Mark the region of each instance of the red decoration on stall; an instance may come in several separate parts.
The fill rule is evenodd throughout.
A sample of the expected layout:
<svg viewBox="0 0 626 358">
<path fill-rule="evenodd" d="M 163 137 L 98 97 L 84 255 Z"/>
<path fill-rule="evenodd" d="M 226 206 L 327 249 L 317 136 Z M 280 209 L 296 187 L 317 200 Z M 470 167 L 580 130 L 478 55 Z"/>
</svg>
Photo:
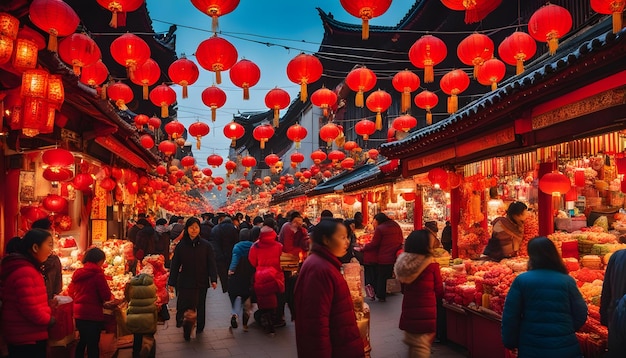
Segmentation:
<svg viewBox="0 0 626 358">
<path fill-rule="evenodd" d="M 57 38 L 67 36 L 73 34 L 81 21 L 75 11 L 66 3 L 60 0 L 34 0 L 31 4 L 28 12 L 31 22 L 40 29 L 49 34 L 48 46 L 48 50 L 56 53 L 58 42 Z"/>
<path fill-rule="evenodd" d="M 578 187 L 584 187 L 585 185 L 585 170 L 581 168 L 577 168 L 574 174 L 574 178 L 575 186 Z M 619 172 L 619 164 L 618 166 L 618 174 Z M 626 161 L 625 159 L 625 163 L 626 165 Z"/>
<path fill-rule="evenodd" d="M 150 58 L 151 53 L 150 48 L 144 40 L 133 34 L 127 33 L 115 39 L 110 46 L 110 51 L 113 58 L 116 62 L 125 67 L 126 67 L 130 78 L 132 78 L 134 71 Z"/>
<path fill-rule="evenodd" d="M 355 160 L 352 158 L 345 158 L 345 159 L 341 161 L 341 166 L 343 169 L 350 170 L 354 167 L 355 163 Z"/>
<path fill-rule="evenodd" d="M 543 192 L 550 195 L 555 196 L 559 196 L 568 192 L 571 188 L 571 182 L 569 178 L 563 174 L 557 171 L 551 173 L 545 174 L 539 181 L 539 189 Z"/>
<path fill-rule="evenodd" d="M 291 166 L 294 168 L 296 167 L 305 160 L 305 158 L 303 154 L 298 152 L 294 152 L 296 153 L 292 153 L 290 157 L 291 162 Z"/>
<path fill-rule="evenodd" d="M 167 174 L 167 170 L 164 165 L 160 165 L 156 167 L 156 172 L 157 174 L 162 176 L 166 174 Z"/>
<path fill-rule="evenodd" d="M 104 8 L 112 12 L 112 16 L 111 20 L 109 24 L 112 28 L 117 28 L 119 24 L 119 26 L 125 26 L 126 24 L 125 18 L 127 12 L 136 11 L 144 2 L 144 0 L 97 0 L 98 4 L 99 4 Z"/>
<path fill-rule="evenodd" d="M 243 126 L 233 121 L 232 122 L 228 124 L 223 128 L 223 132 L 226 137 L 230 139 L 231 139 L 232 143 L 231 146 L 234 147 L 236 146 L 236 141 L 241 138 L 245 134 L 245 130 Z"/>
<path fill-rule="evenodd" d="M 364 92 L 367 92 L 373 89 L 376 84 L 377 78 L 376 74 L 371 70 L 365 67 L 362 67 L 351 70 L 345 78 L 345 82 L 349 88 L 353 91 L 357 92 L 355 99 L 355 106 L 360 108 L 364 108 Z"/>
<path fill-rule="evenodd" d="M 185 130 L 185 129 L 184 125 L 176 120 L 173 120 L 166 124 L 164 128 L 166 132 L 171 139 L 176 139 L 182 136 Z"/>
<path fill-rule="evenodd" d="M 328 147 L 331 147 L 334 140 L 341 135 L 341 130 L 338 126 L 331 122 L 330 122 L 321 127 L 319 133 L 320 137 L 323 141 L 327 142 Z"/>
<path fill-rule="evenodd" d="M 506 68 L 505 63 L 497 59 L 493 58 L 484 62 L 480 67 L 478 74 L 478 82 L 484 85 L 490 85 L 492 91 L 497 89 L 497 85 L 504 77 L 506 73 Z"/>
<path fill-rule="evenodd" d="M 358 149 L 359 148 L 358 144 L 354 141 L 346 141 L 343 147 L 345 151 L 350 152 Z"/>
<path fill-rule="evenodd" d="M 75 159 L 73 154 L 70 151 L 60 148 L 45 150 L 42 155 L 42 161 L 45 166 L 54 168 L 67 167 L 74 164 Z"/>
<path fill-rule="evenodd" d="M 145 134 L 140 137 L 140 142 L 141 144 L 144 148 L 149 150 L 153 148 L 155 144 L 154 140 L 151 135 L 147 134 Z"/>
<path fill-rule="evenodd" d="M 316 106 L 322 108 L 324 117 L 328 117 L 329 113 L 329 109 L 336 104 L 337 100 L 337 94 L 333 91 L 324 87 L 322 87 L 314 92 L 311 96 L 311 103 Z"/>
<path fill-rule="evenodd" d="M 59 56 L 64 62 L 73 66 L 73 70 L 76 75 L 81 75 L 81 68 L 94 64 L 101 59 L 101 53 L 95 41 L 85 34 L 75 33 L 62 40 L 59 44 Z"/>
<path fill-rule="evenodd" d="M 72 182 L 73 187 L 78 190 L 81 191 L 85 191 L 90 190 L 91 185 L 95 182 L 94 181 L 93 177 L 89 174 L 85 173 L 80 173 L 75 176 Z"/>
<path fill-rule="evenodd" d="M 181 159 L 181 164 L 185 169 L 192 167 L 196 162 L 194 157 L 190 156 L 186 156 Z"/>
<path fill-rule="evenodd" d="M 447 48 L 445 43 L 440 39 L 431 35 L 424 35 L 412 45 L 409 51 L 409 59 L 414 66 L 424 69 L 424 83 L 430 83 L 434 82 L 434 66 L 442 62 L 447 57 Z"/>
<path fill-rule="evenodd" d="M 313 55 L 301 53 L 288 62 L 287 69 L 286 69 L 289 80 L 301 86 L 300 95 L 301 102 L 306 102 L 308 96 L 307 85 L 311 83 L 315 82 L 321 78 L 323 71 L 323 66 L 319 59 Z"/>
<path fill-rule="evenodd" d="M 202 171 L 203 174 L 208 177 L 211 177 L 213 173 L 211 169 L 209 168 L 203 168 Z"/>
<path fill-rule="evenodd" d="M 153 131 L 156 129 L 161 127 L 161 120 L 157 117 L 150 117 L 148 120 L 148 128 Z"/>
<path fill-rule="evenodd" d="M 208 157 L 207 158 L 207 164 L 213 167 L 214 168 L 216 168 L 222 165 L 223 161 L 223 158 L 220 156 L 216 154 L 213 154 Z"/>
<path fill-rule="evenodd" d="M 408 111 L 411 107 L 411 93 L 415 91 L 419 88 L 420 84 L 420 80 L 418 76 L 412 72 L 408 70 L 404 70 L 399 72 L 393 77 L 392 82 L 393 87 L 399 92 L 402 93 L 401 102 L 401 112 L 403 113 Z"/>
<path fill-rule="evenodd" d="M 202 42 L 198 47 L 195 54 L 199 65 L 205 69 L 216 73 L 216 83 L 221 85 L 221 72 L 229 69 L 237 62 L 238 54 L 236 48 L 228 41 L 215 35 L 214 36 Z"/>
<path fill-rule="evenodd" d="M 524 62 L 532 58 L 535 54 L 537 49 L 535 40 L 531 36 L 524 32 L 516 31 L 502 41 L 498 48 L 498 54 L 505 63 L 516 66 L 516 74 L 519 75 L 524 72 Z"/>
<path fill-rule="evenodd" d="M 68 203 L 66 199 L 58 195 L 54 194 L 49 194 L 42 200 L 42 206 L 47 210 L 53 213 L 64 213 L 67 209 Z"/>
<path fill-rule="evenodd" d="M 196 148 L 199 150 L 201 147 L 201 138 L 209 134 L 210 130 L 210 127 L 205 123 L 198 121 L 193 123 L 189 127 L 188 131 L 191 136 L 195 137 L 197 141 L 196 144 Z"/>
<path fill-rule="evenodd" d="M 626 2 L 625 0 L 590 0 L 591 8 L 596 12 L 602 14 L 608 15 L 612 15 L 613 25 L 613 33 L 617 33 L 623 28 L 622 21 L 622 17 Z"/>
<path fill-rule="evenodd" d="M 4 12 L 0 12 L 0 65 L 4 64 L 10 61 L 11 58 L 14 51 L 14 41 L 16 40 L 19 29 L 20 21 L 15 17 L 9 14 Z"/>
<path fill-rule="evenodd" d="M 457 54 L 461 62 L 474 68 L 474 78 L 478 78 L 480 67 L 484 62 L 492 58 L 494 53 L 494 43 L 489 37 L 483 34 L 475 33 L 463 39 L 459 44 L 457 48 Z"/>
<path fill-rule="evenodd" d="M 62 182 L 71 179 L 73 174 L 71 170 L 63 167 L 57 168 L 53 168 L 51 167 L 44 170 L 42 175 L 44 179 L 49 181 Z"/>
<path fill-rule="evenodd" d="M 116 182 L 112 179 L 108 177 L 103 179 L 102 180 L 99 185 L 100 185 L 100 187 L 107 191 L 112 191 L 115 187 L 116 186 Z"/>
<path fill-rule="evenodd" d="M 379 151 L 376 149 L 370 149 L 367 154 L 370 159 L 375 160 L 377 159 L 379 155 Z"/>
<path fill-rule="evenodd" d="M 464 91 L 469 87 L 470 81 L 469 76 L 462 70 L 458 69 L 449 72 L 443 76 L 440 82 L 440 86 L 444 93 L 449 94 L 447 110 L 450 115 L 458 110 L 458 95 Z"/>
<path fill-rule="evenodd" d="M 93 64 L 88 66 L 83 67 L 80 76 L 80 82 L 93 87 L 101 85 L 108 77 L 108 70 L 106 66 L 100 59 Z"/>
<path fill-rule="evenodd" d="M 447 185 L 448 178 L 448 174 L 444 169 L 440 168 L 432 168 L 428 173 L 428 178 L 431 183 L 431 184 L 442 187 Z"/>
<path fill-rule="evenodd" d="M 199 77 L 199 70 L 196 64 L 192 61 L 186 58 L 183 53 L 180 58 L 172 63 L 171 64 L 168 69 L 168 75 L 172 81 L 182 87 L 182 98 L 184 99 L 188 98 L 188 86 L 192 85 L 196 82 Z"/>
<path fill-rule="evenodd" d="M 426 121 L 427 125 L 432 125 L 432 115 L 431 111 L 438 103 L 438 97 L 435 93 L 425 90 L 416 95 L 414 101 L 416 106 L 422 109 L 426 110 Z"/>
<path fill-rule="evenodd" d="M 289 94 L 284 90 L 277 87 L 268 92 L 265 97 L 265 102 L 266 106 L 274 111 L 274 127 L 279 127 L 280 110 L 287 108 L 289 105 L 291 100 Z"/>
<path fill-rule="evenodd" d="M 369 22 L 372 18 L 380 16 L 388 10 L 391 4 L 392 0 L 340 0 L 340 3 L 347 12 L 356 17 L 362 19 L 362 39 L 366 41 L 369 37 Z"/>
<path fill-rule="evenodd" d="M 331 151 L 328 155 L 328 159 L 329 159 L 334 163 L 336 163 L 343 160 L 346 156 L 344 152 L 337 150 L 333 150 L 335 151 Z"/>
<path fill-rule="evenodd" d="M 257 164 L 257 162 L 255 158 L 251 156 L 245 156 L 247 157 L 243 157 L 241 162 L 243 167 L 245 168 L 244 175 L 246 175 L 250 172 L 251 168 L 255 167 Z"/>
<path fill-rule="evenodd" d="M 364 141 L 365 141 L 369 140 L 369 136 L 370 136 L 375 133 L 376 129 L 376 125 L 375 123 L 371 121 L 366 119 L 361 119 L 363 120 L 358 121 L 355 126 L 355 131 L 358 135 L 362 136 Z"/>
<path fill-rule="evenodd" d="M 152 103 L 157 106 L 161 108 L 161 117 L 165 118 L 169 116 L 169 112 L 168 107 L 176 102 L 176 95 L 175 91 L 165 84 L 161 84 L 150 91 L 149 97 Z"/>
<path fill-rule="evenodd" d="M 306 179 L 310 179 L 313 175 L 311 171 L 310 170 L 306 170 L 302 172 L 302 176 Z"/>
<path fill-rule="evenodd" d="M 408 132 L 409 131 L 413 128 L 417 126 L 417 120 L 416 118 L 412 116 L 407 114 L 396 118 L 393 123 L 393 128 L 397 130 L 398 131 Z"/>
<path fill-rule="evenodd" d="M 289 139 L 295 143 L 295 148 L 298 149 L 300 148 L 300 142 L 305 139 L 308 133 L 305 127 L 302 126 L 297 123 L 288 128 L 286 134 Z"/>
<path fill-rule="evenodd" d="M 366 105 L 369 110 L 376 113 L 376 120 L 375 124 L 376 126 L 376 130 L 382 130 L 382 112 L 386 111 L 390 106 L 392 102 L 391 95 L 385 91 L 379 89 L 368 96 L 366 101 Z"/>
<path fill-rule="evenodd" d="M 177 147 L 175 143 L 171 141 L 167 140 L 165 140 L 158 144 L 158 150 L 166 156 L 170 156 L 176 153 Z"/>
<path fill-rule="evenodd" d="M 146 100 L 148 99 L 149 91 L 149 87 L 155 84 L 159 80 L 161 73 L 161 71 L 157 62 L 149 58 L 142 64 L 137 66 L 135 70 L 130 78 L 134 84 L 142 86 L 143 99 Z"/>
<path fill-rule="evenodd" d="M 214 85 L 207 88 L 202 92 L 202 100 L 205 105 L 211 109 L 211 116 L 212 122 L 216 122 L 216 109 L 223 107 L 227 100 L 227 96 L 225 92 L 221 89 Z"/>
<path fill-rule="evenodd" d="M 191 0 L 191 3 L 199 10 L 212 18 L 212 31 L 217 32 L 219 27 L 218 18 L 223 15 L 225 15 L 235 10 L 239 4 L 240 0 Z"/>
<path fill-rule="evenodd" d="M 253 131 L 253 136 L 260 144 L 260 149 L 265 149 L 265 145 L 274 134 L 275 132 L 272 126 L 268 124 L 263 124 L 261 125 L 256 127 Z"/>
<path fill-rule="evenodd" d="M 148 124 L 149 118 L 149 117 L 143 114 L 139 114 L 134 117 L 133 121 L 138 130 L 142 130 L 145 125 Z"/>
<path fill-rule="evenodd" d="M 502 0 L 441 0 L 444 6 L 452 10 L 461 11 L 465 11 L 465 23 L 469 24 L 478 22 L 482 20 L 502 3 Z"/>
<path fill-rule="evenodd" d="M 259 67 L 255 63 L 247 59 L 243 59 L 233 65 L 229 72 L 229 74 L 231 81 L 234 85 L 243 89 L 243 99 L 247 101 L 250 97 L 249 88 L 255 86 L 259 82 L 261 73 Z"/>
<path fill-rule="evenodd" d="M 236 169 L 237 168 L 237 164 L 233 161 L 230 160 L 225 163 L 225 168 L 227 171 L 228 175 L 232 174 Z"/>
<path fill-rule="evenodd" d="M 312 152 L 310 156 L 313 161 L 315 164 L 319 164 L 325 160 L 326 160 L 327 156 L 324 152 L 320 150 L 315 150 L 317 151 Z"/>
<path fill-rule="evenodd" d="M 528 24 L 529 35 L 538 41 L 548 43 L 549 51 L 551 55 L 555 55 L 559 43 L 559 39 L 569 32 L 572 27 L 572 17 L 570 13 L 566 8 L 553 4 L 547 4 L 536 11 L 530 18 Z"/>
<path fill-rule="evenodd" d="M 107 94 L 110 100 L 114 101 L 119 110 L 126 110 L 129 108 L 125 105 L 133 100 L 134 96 L 132 89 L 127 85 L 121 82 L 116 83 L 112 84 L 107 87 Z"/>
<path fill-rule="evenodd" d="M 18 32 L 13 51 L 14 54 L 12 63 L 15 68 L 19 70 L 34 69 L 37 67 L 38 59 L 38 52 L 44 49 L 46 45 L 44 37 L 38 32 L 24 25 Z M 0 29 L 0 36 L 2 32 L 2 29 Z M 1 59 L 0 62 L 4 62 Z"/>
</svg>

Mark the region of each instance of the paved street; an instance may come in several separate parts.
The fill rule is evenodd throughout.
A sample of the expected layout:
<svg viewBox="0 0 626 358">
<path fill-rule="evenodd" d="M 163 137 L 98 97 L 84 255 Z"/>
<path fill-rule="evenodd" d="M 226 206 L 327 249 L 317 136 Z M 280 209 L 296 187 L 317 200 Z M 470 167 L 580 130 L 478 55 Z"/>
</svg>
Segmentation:
<svg viewBox="0 0 626 358">
<path fill-rule="evenodd" d="M 157 348 L 157 357 L 161 358 L 200 357 L 233 357 L 242 358 L 247 357 L 262 358 L 266 357 L 287 358 L 296 357 L 295 330 L 293 323 L 289 322 L 285 328 L 279 328 L 275 337 L 270 337 L 262 332 L 258 325 L 251 323 L 249 332 L 245 333 L 239 328 L 231 332 L 229 328 L 230 316 L 230 303 L 226 294 L 222 294 L 219 285 L 217 290 L 209 290 L 207 302 L 207 324 L 204 332 L 196 338 L 192 338 L 191 342 L 185 342 L 182 335 L 182 329 L 176 329 L 173 319 L 164 326 L 159 326 L 159 330 L 156 336 Z M 402 296 L 398 294 L 388 297 L 387 303 L 371 302 L 371 323 L 372 357 L 376 358 L 407 357 L 407 347 L 402 342 L 403 332 L 397 328 L 400 312 Z M 435 344 L 433 357 L 442 358 L 451 358 L 464 357 L 463 354 L 446 346 Z M 131 349 L 124 349 L 119 352 L 119 357 L 124 358 L 131 357 Z M 169 307 L 174 307 L 175 303 L 171 302 Z M 173 318 L 175 312 L 171 309 Z"/>
</svg>

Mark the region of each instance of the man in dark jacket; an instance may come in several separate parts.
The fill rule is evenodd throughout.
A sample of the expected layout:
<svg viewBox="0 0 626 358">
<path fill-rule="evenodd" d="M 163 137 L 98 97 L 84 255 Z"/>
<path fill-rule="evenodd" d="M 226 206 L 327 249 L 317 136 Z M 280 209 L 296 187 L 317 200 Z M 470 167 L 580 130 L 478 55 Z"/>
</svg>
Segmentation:
<svg viewBox="0 0 626 358">
<path fill-rule="evenodd" d="M 443 247 L 446 251 L 451 252 L 452 246 L 452 229 L 451 225 L 449 221 L 446 221 L 446 223 L 441 235 L 441 243 Z"/>
<path fill-rule="evenodd" d="M 235 244 L 239 242 L 239 233 L 237 229 L 230 218 L 226 217 L 216 226 L 212 229 L 211 233 L 210 242 L 213 247 L 215 252 L 217 268 L 223 292 L 228 292 L 228 270 L 232 257 L 232 251 Z"/>
<path fill-rule="evenodd" d="M 137 234 L 134 246 L 134 254 L 137 259 L 141 261 L 146 256 L 156 254 L 160 254 L 156 249 L 158 238 L 156 232 L 147 219 L 140 219 L 136 224 L 142 227 Z"/>
<path fill-rule="evenodd" d="M 203 220 L 200 226 L 201 228 L 201 234 L 200 232 L 201 238 L 202 238 L 210 242 L 210 238 L 211 232 L 214 226 L 212 220 L 214 216 L 212 213 L 206 213 L 202 215 Z"/>
<path fill-rule="evenodd" d="M 618 316 L 626 319 L 625 314 L 620 315 L 615 312 L 618 303 L 626 293 L 626 279 L 624 279 L 624 272 L 626 272 L 626 250 L 620 250 L 612 254 L 606 269 L 601 298 L 600 314 L 601 316 L 601 324 L 609 328 L 609 335 L 608 339 L 609 351 L 607 357 L 624 357 L 625 351 L 624 343 L 619 336 L 619 326 L 626 327 L 626 322 L 619 322 Z"/>
</svg>

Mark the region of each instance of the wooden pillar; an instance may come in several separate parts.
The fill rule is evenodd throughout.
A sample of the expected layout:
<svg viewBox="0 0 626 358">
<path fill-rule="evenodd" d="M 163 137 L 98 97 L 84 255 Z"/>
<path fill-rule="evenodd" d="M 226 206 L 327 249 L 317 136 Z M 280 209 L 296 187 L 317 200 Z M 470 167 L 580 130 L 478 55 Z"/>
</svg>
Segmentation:
<svg viewBox="0 0 626 358">
<path fill-rule="evenodd" d="M 416 189 L 416 194 L 414 204 L 414 230 L 419 230 L 423 229 L 423 210 L 424 212 L 423 203 L 423 192 L 422 187 L 418 185 Z"/>
<path fill-rule="evenodd" d="M 460 187 L 452 190 L 451 191 L 450 199 L 451 203 L 451 208 L 450 219 L 452 230 L 452 257 L 457 259 L 458 255 L 458 238 L 459 234 L 460 214 L 461 195 L 461 191 Z"/>
<path fill-rule="evenodd" d="M 369 197 L 368 192 L 363 192 L 361 196 L 361 209 L 363 217 L 363 225 L 366 226 L 369 224 L 369 213 L 368 204 L 369 206 L 368 197 Z"/>
<path fill-rule="evenodd" d="M 539 190 L 538 193 L 538 210 L 539 232 L 539 236 L 546 236 L 552 234 L 554 231 L 553 200 L 551 195 L 546 194 Z M 538 176 L 540 180 L 544 175 L 552 172 L 556 163 L 550 162 L 548 163 L 541 163 L 539 167 Z"/>
</svg>

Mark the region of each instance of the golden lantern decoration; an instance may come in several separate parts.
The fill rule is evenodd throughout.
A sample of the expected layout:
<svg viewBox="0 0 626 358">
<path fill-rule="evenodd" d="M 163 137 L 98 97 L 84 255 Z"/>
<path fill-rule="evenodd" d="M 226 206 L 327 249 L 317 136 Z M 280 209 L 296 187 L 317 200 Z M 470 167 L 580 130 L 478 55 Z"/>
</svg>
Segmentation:
<svg viewBox="0 0 626 358">
<path fill-rule="evenodd" d="M 14 45 L 14 41 L 17 37 L 19 26 L 19 20 L 8 13 L 0 12 L 0 64 L 7 63 L 10 59 L 13 52 Z"/>
<path fill-rule="evenodd" d="M 13 65 L 16 69 L 24 70 L 36 68 L 38 57 L 38 51 L 45 49 L 45 41 L 44 37 L 34 30 L 24 26 L 18 33 L 14 48 Z"/>
</svg>

